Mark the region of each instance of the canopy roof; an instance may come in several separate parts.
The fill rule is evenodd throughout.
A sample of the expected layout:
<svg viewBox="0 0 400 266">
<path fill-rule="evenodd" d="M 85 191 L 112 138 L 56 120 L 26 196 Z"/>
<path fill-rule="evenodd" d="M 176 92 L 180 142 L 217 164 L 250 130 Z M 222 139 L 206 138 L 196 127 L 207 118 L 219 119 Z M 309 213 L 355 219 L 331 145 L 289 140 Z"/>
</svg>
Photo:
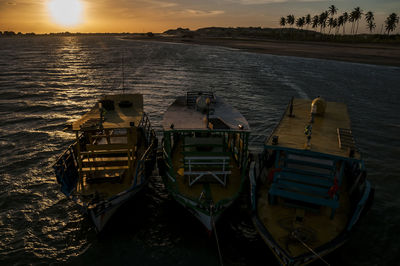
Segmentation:
<svg viewBox="0 0 400 266">
<path fill-rule="evenodd" d="M 72 123 L 72 130 L 77 131 L 81 131 L 90 130 L 100 126 L 100 103 L 102 103 L 103 116 L 102 127 L 106 129 L 129 128 L 131 125 L 138 126 L 143 116 L 143 96 L 140 94 L 120 94 L 116 95 L 105 95 L 100 100 L 93 108 L 79 119 Z"/>
<path fill-rule="evenodd" d="M 164 115 L 162 124 L 164 131 L 172 130 L 208 130 L 210 129 L 222 131 L 246 131 L 251 130 L 247 121 L 240 112 L 225 102 L 222 98 L 214 96 L 211 92 L 206 95 L 211 97 L 211 103 L 209 106 L 209 129 L 207 126 L 207 111 L 203 111 L 203 112 L 196 107 L 196 97 L 194 97 L 194 104 L 192 99 L 187 98 L 193 96 L 193 93 L 188 93 L 188 96 L 179 96 L 168 108 Z"/>
</svg>

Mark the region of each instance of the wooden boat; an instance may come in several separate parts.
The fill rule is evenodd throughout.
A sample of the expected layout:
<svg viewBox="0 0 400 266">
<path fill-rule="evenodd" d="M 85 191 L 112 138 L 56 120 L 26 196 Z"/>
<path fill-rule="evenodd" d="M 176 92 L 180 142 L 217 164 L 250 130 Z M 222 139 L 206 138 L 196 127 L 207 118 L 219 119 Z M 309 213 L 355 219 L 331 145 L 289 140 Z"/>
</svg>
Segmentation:
<svg viewBox="0 0 400 266">
<path fill-rule="evenodd" d="M 164 134 L 162 147 L 164 156 L 158 161 L 159 169 L 168 190 L 174 199 L 200 220 L 210 233 L 215 228 L 215 224 L 225 210 L 231 205 L 241 192 L 247 172 L 248 158 L 248 141 L 250 130 L 248 123 L 244 117 L 222 99 L 211 92 L 188 92 L 186 96 L 179 96 L 168 109 L 164 115 L 162 125 Z"/>
<path fill-rule="evenodd" d="M 145 186 L 154 166 L 157 146 L 157 139 L 147 116 L 143 111 L 143 97 L 139 94 L 120 94 L 118 95 L 106 95 L 88 112 L 72 124 L 72 130 L 76 135 L 76 140 L 57 160 L 54 167 L 58 183 L 61 185 L 61 190 L 66 196 L 70 197 L 90 215 L 98 231 L 102 230 L 115 211 L 125 202 Z"/>
<path fill-rule="evenodd" d="M 283 265 L 301 265 L 319 259 L 326 263 L 322 257 L 342 245 L 346 240 L 360 218 L 371 205 L 374 192 L 366 178 L 366 172 L 364 163 L 354 141 L 350 127 L 350 122 L 346 105 L 342 103 L 332 102 L 326 103 L 322 98 L 318 98 L 313 101 L 302 99 L 292 99 L 287 108 L 280 122 L 266 141 L 264 145 L 264 151 L 255 161 L 251 163 L 250 178 L 252 213 L 252 219 L 256 228 L 268 246 Z"/>
</svg>

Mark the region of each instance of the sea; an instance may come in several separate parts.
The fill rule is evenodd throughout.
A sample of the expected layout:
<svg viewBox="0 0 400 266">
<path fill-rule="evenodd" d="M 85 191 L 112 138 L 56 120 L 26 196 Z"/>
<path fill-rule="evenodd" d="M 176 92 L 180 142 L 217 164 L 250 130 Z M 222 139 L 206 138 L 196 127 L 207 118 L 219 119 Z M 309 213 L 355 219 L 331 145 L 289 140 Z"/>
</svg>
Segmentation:
<svg viewBox="0 0 400 266">
<path fill-rule="evenodd" d="M 162 116 L 175 97 L 192 90 L 212 91 L 240 111 L 248 120 L 251 128 L 250 149 L 254 152 L 260 151 L 264 140 L 274 128 L 291 97 L 312 98 L 320 96 L 327 100 L 347 103 L 352 123 L 353 136 L 364 157 L 369 179 L 376 190 L 374 204 L 345 245 L 327 257 L 326 261 L 332 265 L 400 265 L 400 68 L 325 60 L 252 53 L 223 47 L 128 40 L 113 36 L 104 37 L 96 36 L 36 37 L 0 38 L 0 265 L 220 265 L 215 235 L 209 236 L 201 224 L 170 197 L 156 172 L 145 190 L 122 207 L 99 235 L 91 222 L 72 201 L 60 192 L 52 166 L 58 156 L 74 139 L 74 135 L 65 130 L 66 125 L 90 109 L 102 95 L 116 93 L 140 93 L 144 95 L 145 110 L 149 115 L 153 126 L 160 137 Z M 217 223 L 217 233 L 223 265 L 277 265 L 275 258 L 254 228 L 250 219 L 248 186 L 242 196 Z"/>
</svg>

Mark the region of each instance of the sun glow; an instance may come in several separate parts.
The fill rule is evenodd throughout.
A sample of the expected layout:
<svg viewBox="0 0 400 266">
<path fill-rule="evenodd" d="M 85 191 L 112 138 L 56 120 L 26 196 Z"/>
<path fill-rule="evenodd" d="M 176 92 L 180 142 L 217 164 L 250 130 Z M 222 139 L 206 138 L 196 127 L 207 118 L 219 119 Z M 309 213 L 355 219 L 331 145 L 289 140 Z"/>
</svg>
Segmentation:
<svg viewBox="0 0 400 266">
<path fill-rule="evenodd" d="M 81 22 L 82 20 L 83 7 L 81 1 L 77 0 L 50 0 L 48 3 L 48 9 L 51 16 L 56 23 L 65 26 L 75 26 Z"/>
</svg>

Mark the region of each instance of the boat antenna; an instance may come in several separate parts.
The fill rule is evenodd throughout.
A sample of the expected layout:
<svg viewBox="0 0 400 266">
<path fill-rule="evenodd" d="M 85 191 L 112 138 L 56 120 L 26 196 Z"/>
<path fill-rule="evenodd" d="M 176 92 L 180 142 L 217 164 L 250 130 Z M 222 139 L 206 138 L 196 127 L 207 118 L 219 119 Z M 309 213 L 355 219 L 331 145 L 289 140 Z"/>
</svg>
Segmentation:
<svg viewBox="0 0 400 266">
<path fill-rule="evenodd" d="M 122 58 L 122 63 L 121 61 L 122 65 L 122 84 L 123 94 L 125 93 L 124 78 L 125 80 L 124 67 L 124 51 L 123 49 Z"/>
<path fill-rule="evenodd" d="M 210 216 L 213 229 L 215 237 L 218 250 L 220 265 L 223 266 L 223 263 L 222 256 L 220 248 L 219 241 L 216 229 L 215 221 L 214 220 L 213 213 L 214 205 L 212 201 L 211 200 L 210 207 Z"/>
</svg>

